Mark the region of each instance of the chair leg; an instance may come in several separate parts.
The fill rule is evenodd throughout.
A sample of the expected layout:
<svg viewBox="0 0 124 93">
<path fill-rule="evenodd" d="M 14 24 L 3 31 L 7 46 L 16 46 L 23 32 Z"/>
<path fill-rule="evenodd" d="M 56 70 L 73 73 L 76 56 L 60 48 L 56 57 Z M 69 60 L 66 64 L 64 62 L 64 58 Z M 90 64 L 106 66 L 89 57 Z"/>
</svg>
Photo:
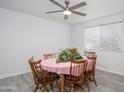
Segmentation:
<svg viewBox="0 0 124 93">
<path fill-rule="evenodd" d="M 70 91 L 73 92 L 74 92 L 74 84 L 71 84 Z"/>
<path fill-rule="evenodd" d="M 45 92 L 49 92 L 49 88 L 48 90 L 47 86 L 44 86 L 44 88 Z"/>
<path fill-rule="evenodd" d="M 41 93 L 42 92 L 44 92 L 44 90 L 42 86 L 40 86 Z"/>
<path fill-rule="evenodd" d="M 36 92 L 39 87 L 38 83 L 35 88 L 34 92 Z"/>
<path fill-rule="evenodd" d="M 95 76 L 92 76 L 94 82 L 97 87 L 96 79 L 95 81 Z"/>
<path fill-rule="evenodd" d="M 88 87 L 88 92 L 90 92 L 90 87 L 88 82 L 87 89 Z"/>
<path fill-rule="evenodd" d="M 87 77 L 85 78 L 84 84 L 85 84 L 86 87 L 87 87 L 89 93 L 90 92 L 90 85 L 89 85 L 89 82 L 88 82 L 89 78 Z M 91 79 L 91 78 L 90 79 Z"/>
<path fill-rule="evenodd" d="M 56 80 L 57 88 L 58 86 L 58 91 L 61 91 L 58 81 L 59 80 Z"/>
<path fill-rule="evenodd" d="M 50 83 L 50 87 L 52 91 L 53 89 L 53 83 Z"/>
<path fill-rule="evenodd" d="M 88 80 L 86 80 L 86 86 L 88 90 L 89 93 L 90 91 L 90 86 Z"/>
<path fill-rule="evenodd" d="M 49 91 L 46 85 L 42 85 L 44 86 L 40 86 L 40 90 L 43 92 L 49 92 Z"/>
<path fill-rule="evenodd" d="M 82 83 L 83 84 L 78 84 L 80 88 L 84 91 L 84 84 Z"/>
<path fill-rule="evenodd" d="M 93 81 L 92 76 L 88 76 L 88 79 L 91 81 Z"/>
</svg>

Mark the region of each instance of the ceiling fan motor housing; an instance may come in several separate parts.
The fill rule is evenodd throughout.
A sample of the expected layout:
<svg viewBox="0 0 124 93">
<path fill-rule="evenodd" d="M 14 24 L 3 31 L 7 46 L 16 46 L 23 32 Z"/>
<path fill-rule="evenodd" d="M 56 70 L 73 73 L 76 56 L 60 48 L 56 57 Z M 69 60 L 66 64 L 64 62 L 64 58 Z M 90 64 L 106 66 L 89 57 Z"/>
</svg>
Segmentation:
<svg viewBox="0 0 124 93">
<path fill-rule="evenodd" d="M 69 5 L 70 2 L 69 1 L 65 1 L 65 4 L 68 5 Z"/>
</svg>

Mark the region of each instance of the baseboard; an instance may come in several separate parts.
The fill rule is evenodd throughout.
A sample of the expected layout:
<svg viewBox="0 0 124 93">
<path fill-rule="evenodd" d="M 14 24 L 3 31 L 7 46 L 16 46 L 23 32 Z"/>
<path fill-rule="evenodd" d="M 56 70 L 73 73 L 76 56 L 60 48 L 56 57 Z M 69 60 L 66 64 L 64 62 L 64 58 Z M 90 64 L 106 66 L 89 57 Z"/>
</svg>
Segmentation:
<svg viewBox="0 0 124 93">
<path fill-rule="evenodd" d="M 11 74 L 0 77 L 0 79 L 2 79 L 15 76 L 23 74 L 30 73 L 32 71 L 24 71 L 26 72 L 22 72 Z"/>
<path fill-rule="evenodd" d="M 116 74 L 123 76 L 124 76 L 124 73 L 116 72 L 117 71 L 112 71 L 108 69 L 100 68 L 102 67 L 97 67 L 96 69 L 108 72 Z"/>
</svg>

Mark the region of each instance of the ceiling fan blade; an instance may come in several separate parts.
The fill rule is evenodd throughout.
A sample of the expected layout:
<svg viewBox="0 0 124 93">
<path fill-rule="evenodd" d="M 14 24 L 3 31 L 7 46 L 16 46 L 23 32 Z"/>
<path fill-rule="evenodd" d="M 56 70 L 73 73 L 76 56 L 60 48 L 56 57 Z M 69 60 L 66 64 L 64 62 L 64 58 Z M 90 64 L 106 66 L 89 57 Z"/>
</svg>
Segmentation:
<svg viewBox="0 0 124 93">
<path fill-rule="evenodd" d="M 67 9 L 65 7 L 54 0 L 50 0 L 51 2 L 65 10 Z"/>
<path fill-rule="evenodd" d="M 82 2 L 80 3 L 75 5 L 69 8 L 71 10 L 77 9 L 77 8 L 87 5 L 87 3 L 86 2 Z"/>
<path fill-rule="evenodd" d="M 76 14 L 82 16 L 86 16 L 86 14 L 84 13 L 79 12 L 75 11 L 70 11 L 74 14 Z"/>
<path fill-rule="evenodd" d="M 65 14 L 64 19 L 67 20 L 69 16 L 67 14 L 66 16 Z"/>
<path fill-rule="evenodd" d="M 58 11 L 54 11 L 46 12 L 46 14 L 54 13 L 63 12 L 64 12 L 64 10 L 56 10 Z"/>
</svg>

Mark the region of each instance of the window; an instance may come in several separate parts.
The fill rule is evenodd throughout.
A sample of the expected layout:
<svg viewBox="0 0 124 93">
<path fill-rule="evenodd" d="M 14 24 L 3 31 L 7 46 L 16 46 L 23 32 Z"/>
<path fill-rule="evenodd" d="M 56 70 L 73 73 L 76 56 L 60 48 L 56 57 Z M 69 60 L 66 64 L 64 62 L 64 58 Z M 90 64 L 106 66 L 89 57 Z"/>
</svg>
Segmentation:
<svg viewBox="0 0 124 93">
<path fill-rule="evenodd" d="M 110 24 L 98 26 L 87 28 L 85 30 L 85 47 L 86 49 L 95 50 L 109 50 L 116 51 L 120 50 L 121 36 L 122 26 L 122 22 L 117 22 L 119 23 L 115 23 L 111 24 L 113 23 Z"/>
<path fill-rule="evenodd" d="M 85 48 L 88 49 L 95 49 L 100 48 L 100 27 L 94 27 L 90 28 L 87 28 L 85 32 Z"/>
</svg>

